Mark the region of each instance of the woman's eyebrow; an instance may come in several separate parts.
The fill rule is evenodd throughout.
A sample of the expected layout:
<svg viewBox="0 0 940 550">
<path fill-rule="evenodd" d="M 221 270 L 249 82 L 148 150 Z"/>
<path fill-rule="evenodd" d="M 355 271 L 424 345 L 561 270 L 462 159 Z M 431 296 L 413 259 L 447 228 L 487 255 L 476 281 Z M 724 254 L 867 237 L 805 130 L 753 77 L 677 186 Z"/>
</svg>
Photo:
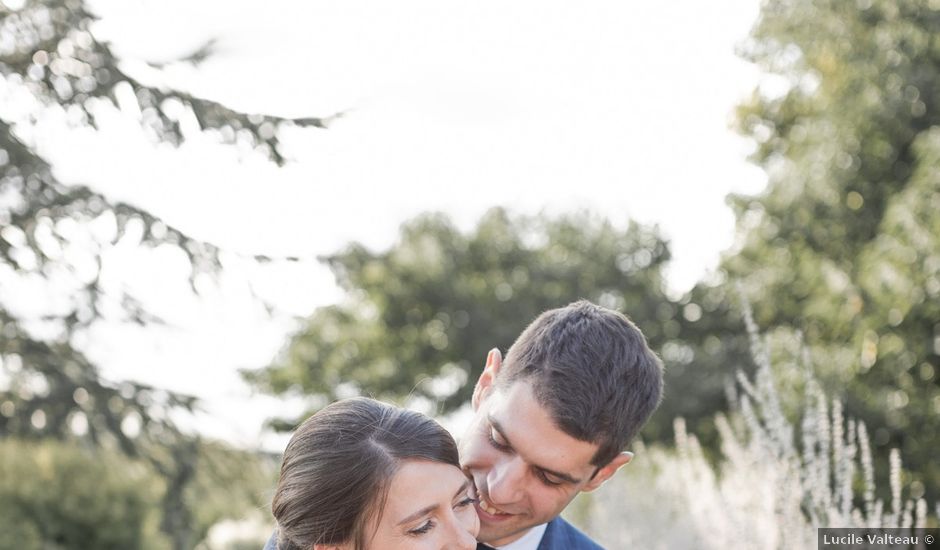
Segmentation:
<svg viewBox="0 0 940 550">
<path fill-rule="evenodd" d="M 411 514 L 400 521 L 397 525 L 399 526 L 417 519 L 436 510 L 439 506 L 438 504 L 434 504 L 421 509 Z M 453 498 L 455 498 L 468 489 L 469 485 L 469 480 L 466 480 L 455 493 Z"/>
<path fill-rule="evenodd" d="M 455 493 L 453 498 L 456 498 L 462 493 L 466 492 L 470 484 L 470 482 L 468 478 Z"/>
</svg>

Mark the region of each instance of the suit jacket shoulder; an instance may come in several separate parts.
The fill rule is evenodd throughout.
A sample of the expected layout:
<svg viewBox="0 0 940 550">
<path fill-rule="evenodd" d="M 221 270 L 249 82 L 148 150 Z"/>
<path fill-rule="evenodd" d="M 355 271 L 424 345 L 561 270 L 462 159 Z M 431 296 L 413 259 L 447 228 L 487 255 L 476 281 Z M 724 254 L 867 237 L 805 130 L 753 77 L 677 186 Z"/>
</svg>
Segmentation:
<svg viewBox="0 0 940 550">
<path fill-rule="evenodd" d="M 557 517 L 548 524 L 545 532 L 539 545 L 538 550 L 604 550 L 601 546 L 597 544 L 576 528 L 560 517 Z"/>
</svg>

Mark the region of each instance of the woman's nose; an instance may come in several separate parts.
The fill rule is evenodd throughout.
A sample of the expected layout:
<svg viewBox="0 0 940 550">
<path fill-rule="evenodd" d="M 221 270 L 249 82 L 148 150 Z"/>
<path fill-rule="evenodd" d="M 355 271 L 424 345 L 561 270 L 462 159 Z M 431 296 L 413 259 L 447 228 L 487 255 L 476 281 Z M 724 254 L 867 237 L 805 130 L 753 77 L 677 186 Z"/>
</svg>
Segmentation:
<svg viewBox="0 0 940 550">
<path fill-rule="evenodd" d="M 452 546 L 453 550 L 476 550 L 477 546 L 477 542 L 474 534 L 467 530 L 464 526 L 457 524 L 456 527 L 456 545 Z"/>
<path fill-rule="evenodd" d="M 449 539 L 452 543 L 444 546 L 443 550 L 476 550 L 477 546 L 476 536 L 479 530 L 479 521 L 477 516 L 475 510 L 471 509 L 468 514 L 457 514 L 451 517 L 450 523 L 450 532 L 447 534 Z"/>
</svg>

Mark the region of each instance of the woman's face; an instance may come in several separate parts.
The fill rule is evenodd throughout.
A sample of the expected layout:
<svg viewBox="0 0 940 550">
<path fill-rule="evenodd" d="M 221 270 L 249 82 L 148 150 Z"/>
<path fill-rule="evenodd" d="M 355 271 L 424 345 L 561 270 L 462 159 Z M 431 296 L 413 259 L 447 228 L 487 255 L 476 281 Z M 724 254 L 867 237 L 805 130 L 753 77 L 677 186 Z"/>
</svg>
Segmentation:
<svg viewBox="0 0 940 550">
<path fill-rule="evenodd" d="M 471 486 L 461 470 L 449 464 L 422 460 L 407 460 L 401 466 L 391 481 L 387 501 L 373 537 L 366 545 L 367 550 L 475 550 L 479 519 L 473 505 L 475 501 Z"/>
</svg>

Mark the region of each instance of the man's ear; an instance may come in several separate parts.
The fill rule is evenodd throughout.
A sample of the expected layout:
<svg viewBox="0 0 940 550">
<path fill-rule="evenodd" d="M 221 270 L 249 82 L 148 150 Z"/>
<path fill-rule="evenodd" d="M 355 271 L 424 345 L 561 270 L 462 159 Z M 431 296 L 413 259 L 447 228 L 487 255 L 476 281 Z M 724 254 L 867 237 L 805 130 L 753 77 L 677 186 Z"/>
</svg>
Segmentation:
<svg viewBox="0 0 940 550">
<path fill-rule="evenodd" d="M 599 469 L 595 475 L 581 491 L 588 492 L 593 491 L 599 487 L 617 472 L 619 468 L 629 463 L 632 459 L 634 455 L 630 452 L 624 451 L 617 455 L 607 464 Z"/>
<path fill-rule="evenodd" d="M 502 358 L 500 351 L 496 348 L 494 348 L 488 353 L 484 369 L 477 381 L 474 390 L 471 401 L 472 407 L 475 412 L 478 409 L 484 398 L 493 386 L 495 382 L 495 378 L 501 366 Z"/>
</svg>

